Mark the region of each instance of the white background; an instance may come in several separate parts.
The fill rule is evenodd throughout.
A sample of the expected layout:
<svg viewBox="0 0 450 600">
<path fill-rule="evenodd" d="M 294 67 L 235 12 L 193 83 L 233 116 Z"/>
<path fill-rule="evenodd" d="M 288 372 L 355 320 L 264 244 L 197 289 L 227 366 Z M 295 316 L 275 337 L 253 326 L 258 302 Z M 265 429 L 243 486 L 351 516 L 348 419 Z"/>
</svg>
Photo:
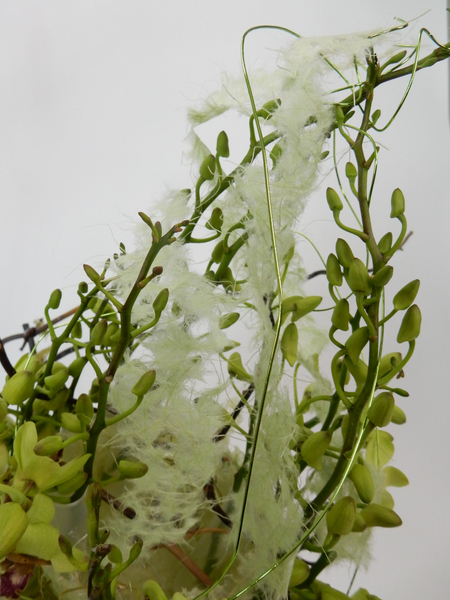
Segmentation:
<svg viewBox="0 0 450 600">
<path fill-rule="evenodd" d="M 20 331 L 22 323 L 39 317 L 51 291 L 60 286 L 64 294 L 62 309 L 76 305 L 76 283 L 83 278 L 81 263 L 97 265 L 117 250 L 119 240 L 131 245 L 133 225 L 138 209 L 151 213 L 151 205 L 168 187 L 190 187 L 189 168 L 182 164 L 182 142 L 186 134 L 185 109 L 219 84 L 222 69 L 238 73 L 241 34 L 249 27 L 265 23 L 286 26 L 305 36 L 335 34 L 390 26 L 395 16 L 408 20 L 432 10 L 411 27 L 416 37 L 421 26 L 429 28 L 442 43 L 448 41 L 444 0 L 229 0 L 225 2 L 198 0 L 157 3 L 148 0 L 0 1 L 0 333 L 3 337 Z M 405 524 L 396 530 L 377 530 L 371 571 L 358 573 L 353 591 L 362 585 L 385 600 L 444 599 L 449 597 L 448 541 L 450 530 L 448 501 L 449 483 L 448 385 L 450 324 L 447 307 L 449 299 L 450 154 L 447 65 L 442 64 L 419 74 L 403 111 L 382 140 L 387 149 L 382 156 L 376 197 L 387 211 L 392 189 L 400 186 L 406 196 L 409 227 L 415 232 L 395 265 L 400 273 L 395 290 L 417 276 L 423 284 L 417 300 L 423 313 L 423 329 L 416 352 L 402 383 L 412 394 L 402 403 L 409 423 L 395 430 L 396 454 L 393 464 L 407 472 L 411 485 L 395 491 L 396 507 Z M 322 192 L 313 196 L 312 204 L 299 228 L 313 237 L 327 255 L 333 229 Z M 350 577 L 345 566 L 328 577 L 345 591 Z M 254 48 L 276 47 L 275 36 L 260 33 Z M 393 86 L 390 100 L 391 107 L 401 92 L 401 86 Z M 310 253 L 309 271 L 320 267 L 319 259 Z"/>
</svg>

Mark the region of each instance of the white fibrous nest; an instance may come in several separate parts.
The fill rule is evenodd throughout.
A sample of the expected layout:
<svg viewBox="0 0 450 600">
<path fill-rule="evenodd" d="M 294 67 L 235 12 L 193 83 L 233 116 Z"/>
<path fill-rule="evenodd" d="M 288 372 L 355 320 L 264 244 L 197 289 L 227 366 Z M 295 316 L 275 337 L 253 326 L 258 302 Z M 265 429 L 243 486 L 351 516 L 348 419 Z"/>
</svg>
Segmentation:
<svg viewBox="0 0 450 600">
<path fill-rule="evenodd" d="M 234 527 L 220 546 L 225 556 L 230 557 L 242 517 L 242 547 L 230 573 L 213 593 L 216 598 L 231 596 L 271 567 L 279 557 L 290 550 L 302 536 L 302 511 L 296 499 L 296 472 L 289 443 L 296 430 L 291 399 L 282 378 L 280 358 L 275 358 L 267 394 L 266 380 L 274 333 L 266 301 L 277 287 L 263 168 L 260 160 L 242 170 L 233 184 L 213 206 L 220 206 L 224 215 L 224 231 L 243 217 L 248 239 L 232 266 L 237 278 L 246 280 L 241 293 L 232 295 L 199 275 L 192 260 L 190 246 L 176 243 L 162 251 L 155 264 L 163 265 L 163 275 L 144 289 L 134 309 L 133 324 L 142 325 L 153 319 L 152 301 L 163 288 L 169 288 L 169 302 L 158 324 L 144 342 L 138 359 L 130 358 L 119 369 L 111 391 L 111 403 L 119 412 L 127 409 L 136 401 L 130 390 L 145 370 L 156 369 L 156 387 L 147 395 L 138 410 L 118 424 L 103 447 L 117 460 L 123 456 L 146 463 L 149 472 L 140 479 L 128 481 L 118 493 L 119 500 L 137 511 L 132 521 L 113 511 L 107 520 L 116 540 L 129 542 L 135 534 L 143 538 L 147 558 L 161 545 L 182 544 L 188 554 L 195 543 L 186 542 L 186 534 L 215 518 L 203 489 L 212 481 L 229 480 L 219 491 Z M 334 118 L 326 83 L 335 72 L 330 63 L 340 70 L 351 69 L 355 61 L 363 63 L 368 47 L 385 41 L 383 37 L 371 41 L 368 34 L 321 39 L 298 39 L 280 54 L 280 68 L 274 73 L 249 73 L 257 106 L 279 97 L 282 103 L 266 126 L 281 133 L 282 154 L 270 176 L 274 227 L 280 261 L 295 242 L 293 230 L 318 179 L 319 165 Z M 217 442 L 213 438 L 226 422 L 223 410 L 231 411 L 236 399 L 229 385 L 226 363 L 217 356 L 230 342 L 231 334 L 219 327 L 220 315 L 238 310 L 252 327 L 252 338 L 245 329 L 241 354 L 248 357 L 254 379 L 256 405 L 260 406 L 265 393 L 265 405 L 245 511 L 242 516 L 245 484 L 236 493 L 232 491 L 232 479 L 244 456 L 227 439 Z M 196 136 L 195 127 L 228 111 L 252 114 L 244 79 L 225 77 L 222 88 L 189 113 L 193 160 L 197 166 L 207 153 L 215 153 L 215 148 L 207 149 Z M 146 225 L 138 226 L 138 248 L 117 260 L 117 288 L 124 297 L 136 278 L 143 259 L 151 245 L 151 231 Z M 324 337 L 307 318 L 300 325 L 300 353 L 319 390 L 329 390 L 329 383 L 317 373 L 314 360 L 324 344 Z M 166 227 L 189 216 L 185 196 L 176 193 L 159 204 Z M 277 569 L 259 584 L 260 592 L 267 598 L 285 597 L 289 568 Z M 297 254 L 292 260 L 300 267 L 286 279 L 284 295 L 300 294 L 304 275 Z M 258 309 L 250 313 L 242 309 L 244 301 Z M 150 561 L 157 573 L 157 554 Z"/>
</svg>

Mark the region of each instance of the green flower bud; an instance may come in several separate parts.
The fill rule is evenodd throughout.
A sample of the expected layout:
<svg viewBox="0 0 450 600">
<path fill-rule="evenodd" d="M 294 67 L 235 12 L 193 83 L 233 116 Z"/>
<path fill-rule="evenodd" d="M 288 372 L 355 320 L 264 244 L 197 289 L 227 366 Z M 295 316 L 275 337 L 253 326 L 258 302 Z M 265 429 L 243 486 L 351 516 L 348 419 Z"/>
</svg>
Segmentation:
<svg viewBox="0 0 450 600">
<path fill-rule="evenodd" d="M 203 180 L 210 180 L 214 179 L 214 175 L 216 168 L 216 160 L 213 154 L 209 154 L 203 161 L 200 166 L 199 171 L 200 175 Z"/>
<path fill-rule="evenodd" d="M 78 357 L 69 365 L 68 370 L 70 376 L 74 378 L 78 378 L 80 376 L 83 369 L 87 362 L 87 359 L 84 357 Z"/>
<path fill-rule="evenodd" d="M 279 144 L 275 144 L 272 149 L 270 153 L 270 157 L 273 163 L 273 168 L 275 168 L 277 164 L 283 153 L 283 149 L 281 145 Z"/>
<path fill-rule="evenodd" d="M 79 283 L 78 288 L 78 292 L 81 294 L 86 294 L 88 291 L 88 284 L 84 281 L 83 281 Z"/>
<path fill-rule="evenodd" d="M 22 355 L 14 366 L 15 371 L 17 371 L 24 370 L 28 359 L 29 358 L 29 354 L 27 353 L 23 355 Z"/>
<path fill-rule="evenodd" d="M 282 260 L 283 264 L 287 264 L 290 262 L 294 255 L 295 249 L 295 244 L 292 244 L 289 249 L 283 257 Z"/>
<path fill-rule="evenodd" d="M 378 243 L 378 247 L 381 253 L 385 254 L 391 249 L 393 240 L 391 232 L 387 232 L 380 240 Z"/>
<path fill-rule="evenodd" d="M 292 322 L 294 322 L 316 309 L 322 301 L 322 297 L 316 296 L 311 296 L 304 298 L 300 296 L 292 296 L 284 299 L 281 307 L 282 313 L 286 315 L 287 313 L 292 312 Z"/>
<path fill-rule="evenodd" d="M 215 263 L 219 264 L 221 262 L 223 255 L 224 251 L 223 244 L 223 240 L 220 240 L 214 248 L 211 254 L 211 260 Z"/>
<path fill-rule="evenodd" d="M 179 592 L 175 592 L 173 595 L 171 600 L 187 600 L 187 599 L 184 595 Z"/>
<path fill-rule="evenodd" d="M 348 301 L 345 299 L 340 299 L 336 305 L 333 311 L 331 319 L 332 324 L 338 329 L 346 332 L 349 328 L 349 322 L 350 318 L 349 305 Z"/>
<path fill-rule="evenodd" d="M 205 226 L 209 230 L 214 230 L 220 232 L 222 228 L 223 222 L 223 214 L 222 210 L 218 207 L 213 209 L 210 219 L 209 219 Z"/>
<path fill-rule="evenodd" d="M 402 397 L 409 397 L 409 393 L 405 390 L 401 388 L 391 388 L 392 393 L 396 394 Z"/>
<path fill-rule="evenodd" d="M 78 418 L 75 414 L 67 412 L 62 412 L 60 416 L 61 425 L 65 429 L 73 433 L 81 433 L 82 429 L 81 424 Z"/>
<path fill-rule="evenodd" d="M 50 435 L 42 439 L 38 442 L 34 448 L 34 454 L 41 456 L 51 456 L 56 453 L 60 451 L 63 447 L 63 439 L 59 436 Z"/>
<path fill-rule="evenodd" d="M 161 290 L 155 299 L 153 303 L 153 308 L 155 312 L 155 315 L 159 318 L 162 312 L 167 304 L 169 297 L 169 291 L 167 288 L 163 288 L 165 289 Z"/>
<path fill-rule="evenodd" d="M 342 498 L 333 505 L 326 515 L 327 526 L 329 533 L 340 535 L 348 535 L 352 530 L 356 516 L 357 510 L 356 504 L 353 498 L 348 496 Z"/>
<path fill-rule="evenodd" d="M 67 366 L 61 362 L 57 361 L 55 361 L 52 366 L 51 372 L 53 376 L 53 374 L 55 374 L 60 371 L 64 371 L 67 372 L 68 370 Z"/>
<path fill-rule="evenodd" d="M 238 291 L 241 289 L 240 285 L 236 284 L 236 281 L 230 267 L 227 267 L 224 272 L 222 278 L 221 283 L 227 292 L 228 291 Z"/>
<path fill-rule="evenodd" d="M 113 343 L 113 344 L 117 343 L 120 339 L 121 335 L 121 330 L 122 329 L 118 328 L 109 336 L 109 340 L 107 337 L 107 333 L 105 334 L 104 343 L 107 341 L 109 344 Z"/>
<path fill-rule="evenodd" d="M 360 327 L 352 333 L 348 339 L 345 344 L 348 354 L 353 364 L 356 365 L 358 362 L 361 353 L 363 349 L 369 341 L 369 332 L 368 327 Z"/>
<path fill-rule="evenodd" d="M 393 275 L 393 267 L 389 265 L 386 265 L 380 269 L 376 274 L 375 273 L 371 279 L 371 284 L 377 287 L 382 287 L 386 286 L 391 279 Z"/>
<path fill-rule="evenodd" d="M 33 372 L 28 370 L 23 370 L 15 373 L 5 384 L 2 390 L 2 397 L 8 404 L 19 405 L 29 398 L 33 392 L 35 383 L 35 376 Z"/>
<path fill-rule="evenodd" d="M 403 472 L 397 468 L 392 466 L 389 466 L 384 468 L 382 472 L 385 476 L 385 486 L 388 487 L 390 486 L 395 487 L 403 487 L 409 485 L 409 480 Z"/>
<path fill-rule="evenodd" d="M 292 313 L 292 322 L 297 321 L 303 317 L 317 308 L 322 301 L 322 296 L 308 296 L 296 302 L 296 306 Z"/>
<path fill-rule="evenodd" d="M 356 515 L 354 524 L 352 530 L 352 532 L 362 532 L 366 530 L 367 526 L 360 513 L 361 512 L 357 512 Z"/>
<path fill-rule="evenodd" d="M 26 368 L 30 371 L 34 373 L 36 377 L 36 381 L 39 378 L 42 373 L 44 369 L 44 363 L 34 354 L 33 354 L 30 359 Z M 39 377 L 38 375 L 39 372 Z"/>
<path fill-rule="evenodd" d="M 401 408 L 396 405 L 395 404 L 394 410 L 392 416 L 391 422 L 398 425 L 402 425 L 402 424 L 406 423 L 406 416 L 404 412 Z"/>
<path fill-rule="evenodd" d="M 326 191 L 326 196 L 327 202 L 331 211 L 335 211 L 339 212 L 343 209 L 343 205 L 341 200 L 338 194 L 333 188 L 329 187 L 328 187 Z"/>
<path fill-rule="evenodd" d="M 225 131 L 221 131 L 218 135 L 216 145 L 216 150 L 217 156 L 221 157 L 228 158 L 230 154 L 228 137 Z"/>
<path fill-rule="evenodd" d="M 228 362 L 228 372 L 230 377 L 234 377 L 239 380 L 251 383 L 253 380 L 250 374 L 245 370 L 243 366 L 241 357 L 239 353 L 235 352 L 229 357 Z"/>
<path fill-rule="evenodd" d="M 337 257 L 341 265 L 346 268 L 349 268 L 351 264 L 354 259 L 353 253 L 348 243 L 342 238 L 338 238 L 336 245 L 336 251 Z"/>
<path fill-rule="evenodd" d="M 115 545 L 111 545 L 111 549 L 109 553 L 108 554 L 108 558 L 112 563 L 117 564 L 122 564 L 123 561 L 123 557 L 121 552 L 119 548 Z"/>
<path fill-rule="evenodd" d="M 141 376 L 137 383 L 136 383 L 132 389 L 132 393 L 139 397 L 144 395 L 148 393 L 154 384 L 156 377 L 156 370 L 149 370 Z"/>
<path fill-rule="evenodd" d="M 336 256 L 332 253 L 330 253 L 327 259 L 326 266 L 326 276 L 330 284 L 334 286 L 338 286 L 338 287 L 342 285 L 342 273 L 340 265 L 338 260 Z"/>
<path fill-rule="evenodd" d="M 54 373 L 52 369 L 52 374 L 44 378 L 44 382 L 46 387 L 53 393 L 55 393 L 61 389 L 62 389 L 67 380 L 69 376 L 69 372 L 68 368 L 64 366 L 64 368 L 58 368 Z"/>
<path fill-rule="evenodd" d="M 91 298 L 88 303 L 86 307 L 94 312 L 95 312 L 95 308 L 98 300 L 95 298 Z"/>
<path fill-rule="evenodd" d="M 395 502 L 393 497 L 387 490 L 383 489 L 379 490 L 377 499 L 379 504 L 384 507 L 386 507 L 390 509 L 394 509 Z"/>
<path fill-rule="evenodd" d="M 354 258 L 349 267 L 348 273 L 346 277 L 347 282 L 350 288 L 354 292 L 361 292 L 368 296 L 372 291 L 372 287 L 369 274 L 363 262 L 359 258 Z"/>
<path fill-rule="evenodd" d="M 401 362 L 402 358 L 402 354 L 398 352 L 394 352 L 383 356 L 380 362 L 379 373 L 378 377 L 381 379 L 382 377 L 386 376 L 389 372 L 393 370 L 397 364 Z"/>
<path fill-rule="evenodd" d="M 331 442 L 331 436 L 329 432 L 324 431 L 320 431 L 312 434 L 301 446 L 301 457 L 307 464 L 317 470 L 322 470 L 322 458 L 324 454 Z"/>
<path fill-rule="evenodd" d="M 384 70 L 388 65 L 392 64 L 396 64 L 402 61 L 405 56 L 406 56 L 408 50 L 404 50 L 397 53 L 391 57 L 389 59 L 383 66 L 382 64 L 382 70 Z"/>
<path fill-rule="evenodd" d="M 62 293 L 60 289 L 55 289 L 52 293 L 49 300 L 48 305 L 49 309 L 55 310 L 59 308 L 62 296 Z"/>
<path fill-rule="evenodd" d="M 346 163 L 345 172 L 346 176 L 349 180 L 349 181 L 353 183 L 357 177 L 357 170 L 355 166 L 352 162 L 348 162 Z"/>
<path fill-rule="evenodd" d="M 147 580 L 144 584 L 142 588 L 142 592 L 144 596 L 145 600 L 168 600 L 167 597 L 157 582 L 153 580 Z"/>
<path fill-rule="evenodd" d="M 337 124 L 339 125 L 343 124 L 345 118 L 343 110 L 341 106 L 337 105 L 335 105 L 335 116 Z"/>
<path fill-rule="evenodd" d="M 0 477 L 2 477 L 5 473 L 7 469 L 11 466 L 9 453 L 6 445 L 3 440 L 1 443 L 0 441 Z M 6 428 L 7 427 L 2 428 L 5 430 Z"/>
<path fill-rule="evenodd" d="M 297 586 L 304 582 L 308 578 L 310 570 L 308 565 L 302 560 L 298 558 L 295 559 L 288 586 L 289 588 Z"/>
<path fill-rule="evenodd" d="M 391 211 L 390 218 L 394 218 L 399 216 L 403 214 L 405 210 L 405 200 L 404 196 L 402 192 L 399 188 L 396 188 L 392 194 L 391 201 Z"/>
<path fill-rule="evenodd" d="M 101 345 L 105 336 L 108 325 L 106 319 L 102 319 L 97 322 L 93 328 L 90 333 L 90 342 L 94 345 Z"/>
<path fill-rule="evenodd" d="M 406 312 L 401 324 L 397 338 L 397 343 L 409 342 L 413 341 L 418 337 L 420 333 L 421 323 L 421 314 L 420 310 L 418 306 L 414 304 Z"/>
<path fill-rule="evenodd" d="M 395 310 L 405 310 L 411 306 L 415 299 L 419 290 L 420 286 L 420 280 L 417 279 L 410 282 L 406 285 L 394 296 L 393 303 Z"/>
<path fill-rule="evenodd" d="M 237 312 L 233 312 L 224 315 L 220 318 L 219 325 L 220 329 L 225 329 L 233 325 L 240 318 L 240 314 Z"/>
<path fill-rule="evenodd" d="M 355 365 L 348 356 L 344 360 L 344 361 L 347 368 L 354 379 L 358 387 L 363 386 L 366 381 L 367 377 L 368 368 L 366 363 L 360 359 L 359 359 Z"/>
<path fill-rule="evenodd" d="M 99 385 L 98 378 L 94 378 L 91 384 L 91 389 L 90 387 L 89 395 L 91 398 L 91 399 L 98 395 L 99 389 Z"/>
<path fill-rule="evenodd" d="M 395 401 L 392 392 L 381 392 L 374 400 L 367 414 L 368 419 L 377 427 L 386 427 L 391 421 L 395 405 Z"/>
<path fill-rule="evenodd" d="M 82 325 L 80 321 L 79 321 L 77 322 L 76 322 L 70 334 L 72 338 L 76 339 L 80 339 L 82 336 Z"/>
<path fill-rule="evenodd" d="M 380 505 L 372 503 L 362 509 L 360 514 L 368 527 L 373 527 L 375 526 L 387 528 L 401 526 L 402 521 L 398 514 L 391 509 Z"/>
<path fill-rule="evenodd" d="M 124 477 L 132 479 L 136 479 L 145 476 L 148 471 L 148 466 L 141 462 L 132 462 L 125 460 L 121 460 L 118 464 L 118 469 L 120 474 Z"/>
<path fill-rule="evenodd" d="M 58 485 L 57 488 L 58 493 L 62 495 L 71 495 L 81 487 L 85 483 L 88 476 L 87 472 L 81 471 L 68 480 Z"/>
<path fill-rule="evenodd" d="M 287 361 L 292 368 L 297 361 L 298 347 L 298 331 L 297 327 L 295 323 L 291 322 L 292 323 L 288 324 L 283 333 L 281 341 L 281 351 L 283 356 Z"/>
<path fill-rule="evenodd" d="M 104 337 L 103 340 L 103 345 L 105 346 L 109 346 L 113 343 L 112 336 L 118 332 L 119 328 L 118 324 L 114 323 L 109 323 Z"/>
<path fill-rule="evenodd" d="M 87 426 L 89 425 L 94 415 L 94 409 L 92 401 L 90 397 L 87 394 L 81 393 L 76 402 L 75 409 L 76 414 L 81 423 Z"/>
<path fill-rule="evenodd" d="M 260 110 L 258 110 L 256 114 L 260 117 L 266 120 L 270 119 L 281 104 L 281 99 L 275 99 L 265 103 Z"/>
<path fill-rule="evenodd" d="M 375 110 L 371 117 L 372 125 L 373 126 L 375 126 L 381 115 L 381 111 L 378 109 L 376 110 Z"/>
<path fill-rule="evenodd" d="M 25 532 L 28 526 L 28 516 L 19 504 L 13 502 L 9 502 L 4 504 L 0 505 L 0 560 L 13 551 Z"/>
<path fill-rule="evenodd" d="M 85 264 L 83 266 L 85 272 L 91 281 L 96 285 L 101 284 L 101 279 L 100 275 L 96 272 L 94 268 L 89 265 Z M 93 298 L 90 300 L 94 300 L 95 303 L 96 301 L 97 300 Z M 89 304 L 89 308 L 91 307 Z"/>
<path fill-rule="evenodd" d="M 369 503 L 373 500 L 374 492 L 374 484 L 372 476 L 369 470 L 365 465 L 359 464 L 355 464 L 352 468 L 349 474 L 349 478 L 353 483 L 361 500 L 365 503 Z"/>
<path fill-rule="evenodd" d="M 0 424 L 4 421 L 8 413 L 8 407 L 6 401 L 2 398 L 0 398 Z"/>
</svg>

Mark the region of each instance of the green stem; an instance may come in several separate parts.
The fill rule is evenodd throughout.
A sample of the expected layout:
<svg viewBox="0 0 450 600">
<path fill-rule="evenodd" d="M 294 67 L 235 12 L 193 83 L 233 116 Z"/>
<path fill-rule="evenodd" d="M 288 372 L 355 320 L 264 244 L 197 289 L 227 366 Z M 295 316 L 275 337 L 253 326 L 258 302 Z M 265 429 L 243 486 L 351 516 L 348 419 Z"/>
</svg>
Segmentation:
<svg viewBox="0 0 450 600">
<path fill-rule="evenodd" d="M 239 166 L 220 182 L 220 186 L 209 193 L 195 209 L 191 217 L 187 226 L 178 238 L 180 241 L 189 242 L 193 231 L 205 210 L 229 187 L 234 183 L 235 177 L 241 173 L 243 168 L 254 161 L 261 152 L 263 147 L 267 146 L 280 138 L 280 134 L 276 131 L 269 134 L 263 138 L 262 142 L 257 142 L 255 146 L 250 148 L 242 160 Z"/>
<path fill-rule="evenodd" d="M 134 412 L 139 407 L 143 400 L 144 396 L 138 396 L 137 400 L 133 406 L 129 409 L 118 415 L 107 420 L 106 423 L 106 427 L 110 426 L 122 420 Z"/>
</svg>

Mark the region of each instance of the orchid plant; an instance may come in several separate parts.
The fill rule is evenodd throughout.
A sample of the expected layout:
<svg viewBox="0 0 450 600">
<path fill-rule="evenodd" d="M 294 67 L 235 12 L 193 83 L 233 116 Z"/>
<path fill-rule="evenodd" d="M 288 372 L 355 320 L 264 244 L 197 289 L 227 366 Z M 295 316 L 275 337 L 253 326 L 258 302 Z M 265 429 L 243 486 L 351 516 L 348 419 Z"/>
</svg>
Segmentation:
<svg viewBox="0 0 450 600">
<path fill-rule="evenodd" d="M 321 39 L 305 39 L 286 29 L 293 42 L 280 53 L 277 71 L 246 73 L 245 34 L 242 42 L 243 77 L 228 77 L 222 88 L 189 113 L 191 152 L 194 176 L 192 188 L 174 191 L 148 214 L 141 213 L 134 251 L 124 247 L 100 268 L 84 265 L 86 280 L 79 284 L 76 308 L 59 316 L 61 290 L 51 292 L 42 324 L 0 342 L 0 361 L 7 374 L 0 400 L 0 593 L 3 598 L 42 599 L 133 599 L 234 598 L 331 600 L 351 597 L 320 580 L 322 571 L 335 561 L 350 560 L 356 568 L 367 563 L 372 528 L 401 526 L 389 488 L 408 484 L 407 476 L 389 464 L 395 450 L 390 426 L 407 421 L 400 404 L 408 392 L 396 384 L 414 351 L 421 324 L 417 278 L 399 290 L 394 273 L 395 256 L 408 237 L 404 194 L 394 188 L 384 231 L 374 231 L 370 210 L 377 201 L 376 174 L 380 161 L 380 139 L 401 108 L 417 72 L 449 57 L 450 44 L 442 45 L 423 29 L 416 44 L 399 44 L 396 32 L 408 25 L 404 22 L 388 31 Z M 325 282 L 323 296 L 305 296 L 303 289 L 308 272 L 298 252 L 296 225 L 311 193 L 325 173 L 334 170 L 337 184 L 322 193 L 336 224 L 335 251 L 325 259 L 323 272 L 311 273 Z M 226 131 L 218 131 L 215 149 L 205 146 L 196 128 L 232 110 L 246 119 L 250 144 L 244 156 L 237 157 Z M 402 101 L 387 119 L 376 106 L 377 88 L 401 77 L 408 81 Z M 33 348 L 12 365 L 4 344 L 19 336 Z M 76 532 L 66 531 L 60 515 L 82 505 L 87 510 Z M 437 47 L 421 59 L 421 41 L 425 34 Z M 397 333 L 397 347 L 384 347 L 385 328 Z M 321 353 L 328 343 L 334 350 L 328 370 Z M 361 588 L 350 598 L 366 600 L 378 598 Z M 315 323 L 314 312 L 327 319 L 327 332 Z"/>
</svg>

